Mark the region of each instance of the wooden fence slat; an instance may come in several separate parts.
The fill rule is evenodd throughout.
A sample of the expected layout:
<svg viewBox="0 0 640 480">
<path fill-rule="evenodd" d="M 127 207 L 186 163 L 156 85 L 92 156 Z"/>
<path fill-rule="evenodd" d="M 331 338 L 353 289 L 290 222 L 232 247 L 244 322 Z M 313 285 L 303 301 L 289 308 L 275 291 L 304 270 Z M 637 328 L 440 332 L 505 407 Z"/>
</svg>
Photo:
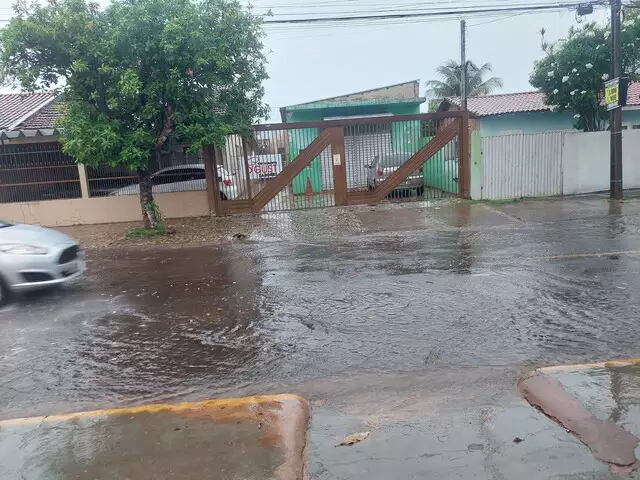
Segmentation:
<svg viewBox="0 0 640 480">
<path fill-rule="evenodd" d="M 381 200 L 392 192 L 410 175 L 429 159 L 433 156 L 458 135 L 459 131 L 459 121 L 452 121 L 432 138 L 433 139 L 417 152 L 406 162 L 395 171 L 385 180 L 376 186 L 374 190 L 376 197 Z"/>
<path fill-rule="evenodd" d="M 252 211 L 258 212 L 279 193 L 316 158 L 320 155 L 325 148 L 330 145 L 332 138 L 332 134 L 330 130 L 325 130 L 297 156 L 293 162 L 283 168 L 283 170 L 266 185 L 253 199 Z"/>
</svg>

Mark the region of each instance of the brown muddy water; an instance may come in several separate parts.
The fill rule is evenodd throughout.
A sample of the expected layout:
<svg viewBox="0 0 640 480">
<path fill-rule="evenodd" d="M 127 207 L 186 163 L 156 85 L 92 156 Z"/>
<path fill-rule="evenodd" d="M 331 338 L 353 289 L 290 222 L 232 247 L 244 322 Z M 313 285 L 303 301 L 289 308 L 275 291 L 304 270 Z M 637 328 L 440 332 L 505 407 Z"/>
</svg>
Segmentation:
<svg viewBox="0 0 640 480">
<path fill-rule="evenodd" d="M 398 232 L 381 232 L 349 236 L 337 233 L 317 238 L 238 242 L 216 247 L 89 252 L 89 274 L 71 287 L 28 296 L 0 311 L 0 418 L 95 408 L 289 390 L 307 382 L 360 373 L 371 375 L 437 372 L 439 368 L 489 366 L 525 369 L 541 365 L 636 356 L 640 335 L 637 325 L 640 312 L 640 238 L 637 216 L 601 214 L 584 219 L 548 217 L 538 211 L 536 221 L 509 224 Z"/>
</svg>

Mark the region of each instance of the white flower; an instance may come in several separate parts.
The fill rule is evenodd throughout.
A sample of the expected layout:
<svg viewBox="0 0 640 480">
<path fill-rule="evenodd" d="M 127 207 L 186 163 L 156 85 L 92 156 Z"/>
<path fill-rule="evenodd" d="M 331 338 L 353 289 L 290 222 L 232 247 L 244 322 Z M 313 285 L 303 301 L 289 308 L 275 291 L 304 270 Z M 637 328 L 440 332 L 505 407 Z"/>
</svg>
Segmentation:
<svg viewBox="0 0 640 480">
<path fill-rule="evenodd" d="M 574 119 L 578 119 L 580 118 L 580 114 L 575 114 L 573 117 Z"/>
<path fill-rule="evenodd" d="M 554 71 L 550 71 L 547 73 L 548 77 L 553 77 L 555 72 Z"/>
<path fill-rule="evenodd" d="M 562 78 L 562 82 L 565 83 L 569 80 L 569 76 L 567 75 Z"/>
<path fill-rule="evenodd" d="M 602 80 L 606 81 L 607 80 L 609 79 L 609 75 L 605 73 L 605 74 L 602 75 Z"/>
<path fill-rule="evenodd" d="M 606 31 L 605 30 L 604 37 L 606 39 L 608 39 L 610 36 L 610 32 Z"/>
<path fill-rule="evenodd" d="M 559 90 L 558 89 L 554 89 L 553 92 L 553 94 L 558 94 L 559 92 Z"/>
<path fill-rule="evenodd" d="M 572 70 L 572 73 L 576 73 L 577 71 L 576 67 L 575 69 L 574 67 Z"/>
<path fill-rule="evenodd" d="M 570 92 L 570 95 L 573 96 L 576 94 L 577 90 L 574 90 Z"/>
<path fill-rule="evenodd" d="M 583 95 L 587 93 L 586 90 L 582 90 L 581 93 Z"/>
<path fill-rule="evenodd" d="M 589 63 L 588 63 L 584 66 L 588 69 L 589 69 L 593 68 L 593 64 Z"/>
<path fill-rule="evenodd" d="M 601 46 L 602 45 L 597 45 L 596 48 L 596 50 L 600 50 L 599 49 Z"/>
</svg>

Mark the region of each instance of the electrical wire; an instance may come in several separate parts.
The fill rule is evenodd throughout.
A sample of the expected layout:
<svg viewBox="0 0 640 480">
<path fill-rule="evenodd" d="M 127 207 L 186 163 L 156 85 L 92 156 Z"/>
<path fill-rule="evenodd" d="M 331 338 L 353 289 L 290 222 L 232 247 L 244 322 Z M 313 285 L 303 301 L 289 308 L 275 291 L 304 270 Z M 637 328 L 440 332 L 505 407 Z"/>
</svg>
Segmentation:
<svg viewBox="0 0 640 480">
<path fill-rule="evenodd" d="M 441 16 L 439 17 L 470 15 L 482 13 L 489 13 L 493 12 L 498 13 L 525 12 L 562 9 L 568 9 L 577 7 L 580 3 L 572 2 L 573 3 L 538 5 L 512 7 L 502 8 L 476 8 L 452 10 L 433 11 L 414 13 L 394 13 L 382 15 L 368 15 L 335 16 L 319 17 L 264 20 L 263 24 L 267 25 L 280 24 L 297 24 L 350 22 L 362 20 L 387 20 L 422 17 L 428 17 Z M 594 6 L 599 2 L 591 2 Z"/>
</svg>

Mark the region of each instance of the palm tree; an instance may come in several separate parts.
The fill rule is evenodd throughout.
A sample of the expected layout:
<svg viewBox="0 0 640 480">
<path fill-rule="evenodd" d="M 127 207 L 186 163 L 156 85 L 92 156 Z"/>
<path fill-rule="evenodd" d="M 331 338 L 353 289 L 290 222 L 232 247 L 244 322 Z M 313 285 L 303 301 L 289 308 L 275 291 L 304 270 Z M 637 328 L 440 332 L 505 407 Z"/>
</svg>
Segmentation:
<svg viewBox="0 0 640 480">
<path fill-rule="evenodd" d="M 442 99 L 448 97 L 461 97 L 461 68 L 460 64 L 452 60 L 448 60 L 445 64 L 440 66 L 436 70 L 442 80 L 433 80 L 426 82 L 427 90 L 427 95 L 432 98 Z M 466 90 L 468 96 L 481 96 L 490 94 L 503 86 L 503 82 L 501 78 L 497 77 L 492 77 L 486 80 L 483 78 L 492 71 L 491 63 L 486 63 L 479 67 L 471 61 L 467 61 L 467 81 Z"/>
</svg>

